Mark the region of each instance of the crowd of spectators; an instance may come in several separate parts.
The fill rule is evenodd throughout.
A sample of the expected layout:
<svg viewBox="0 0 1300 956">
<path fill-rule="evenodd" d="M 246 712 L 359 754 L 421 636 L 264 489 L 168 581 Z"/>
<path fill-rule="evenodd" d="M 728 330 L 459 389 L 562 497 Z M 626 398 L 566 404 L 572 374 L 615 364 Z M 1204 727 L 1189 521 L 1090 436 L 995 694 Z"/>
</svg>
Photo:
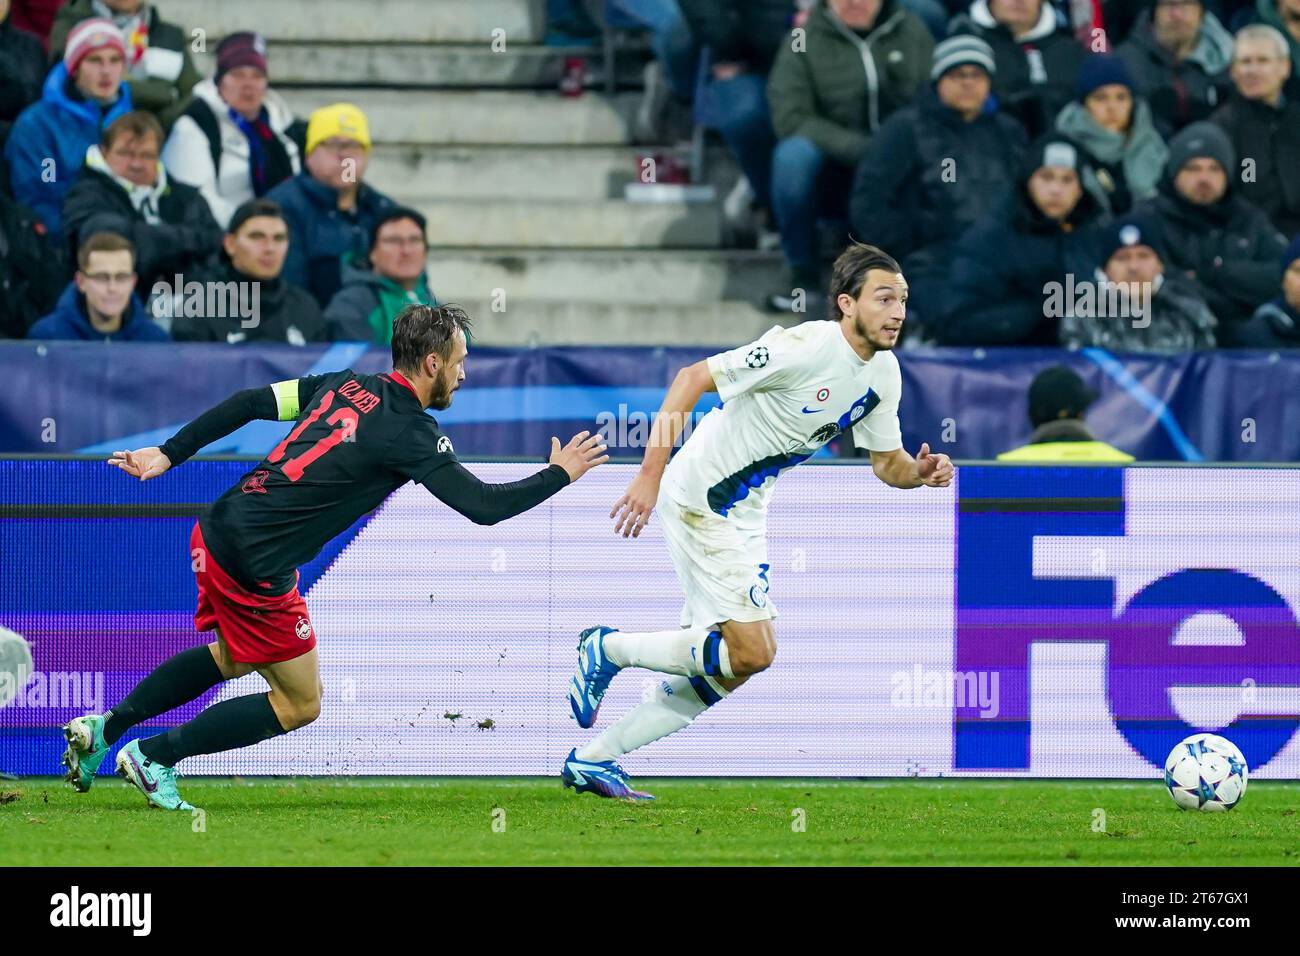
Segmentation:
<svg viewBox="0 0 1300 956">
<path fill-rule="evenodd" d="M 230 33 L 215 48 L 213 76 L 203 79 L 191 57 L 185 31 L 144 0 L 69 0 L 61 6 L 26 2 L 26 30 L 15 25 L 9 0 L 0 0 L 0 336 L 12 338 L 147 341 L 283 342 L 295 345 L 332 340 L 391 341 L 391 320 L 407 302 L 437 304 L 425 271 L 428 226 L 419 212 L 401 207 L 364 181 L 372 145 L 367 118 L 354 104 L 336 103 L 297 118 L 272 86 L 265 40 L 253 32 Z"/>
<path fill-rule="evenodd" d="M 770 308 L 821 318 L 825 254 L 852 236 L 890 250 L 902 263 L 911 288 L 906 344 L 1096 346 L 1151 351 L 1300 345 L 1300 51 L 1300 0 L 617 0 L 605 5 L 649 29 L 652 50 L 636 132 L 658 137 L 663 101 L 708 97 L 714 124 L 742 174 L 727 214 L 751 222 L 753 241 L 782 251 L 786 272 L 767 292 Z M 187 29 L 144 0 L 0 0 L 0 336 L 306 343 L 333 340 L 390 341 L 392 316 L 407 302 L 436 302 L 426 271 L 428 224 L 364 181 L 373 146 L 367 118 L 355 105 L 338 102 L 297 118 L 274 88 L 266 44 L 256 32 L 232 32 L 215 47 L 213 76 L 203 77 L 190 54 Z M 599 31 L 579 0 L 548 0 L 549 43 L 591 44 Z M 210 292 L 256 286 L 256 321 L 248 321 L 248 296 Z"/>
</svg>

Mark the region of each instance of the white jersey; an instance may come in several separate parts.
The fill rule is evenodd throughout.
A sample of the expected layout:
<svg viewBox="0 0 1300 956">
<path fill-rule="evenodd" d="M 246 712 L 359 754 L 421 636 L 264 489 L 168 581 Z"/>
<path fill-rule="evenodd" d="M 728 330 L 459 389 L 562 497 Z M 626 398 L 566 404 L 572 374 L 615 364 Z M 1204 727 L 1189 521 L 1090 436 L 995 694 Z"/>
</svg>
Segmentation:
<svg viewBox="0 0 1300 956">
<path fill-rule="evenodd" d="M 705 415 L 666 468 L 661 489 L 683 506 L 728 517 L 748 526 L 763 523 L 770 491 L 779 473 L 805 460 L 832 439 L 853 428 L 857 444 L 883 453 L 901 448 L 901 432 L 897 414 L 901 392 L 899 363 L 891 351 L 878 351 L 868 362 L 861 359 L 846 339 L 837 321 L 810 321 L 789 329 L 775 326 L 754 343 L 715 355 L 706 360 L 723 404 Z"/>
</svg>

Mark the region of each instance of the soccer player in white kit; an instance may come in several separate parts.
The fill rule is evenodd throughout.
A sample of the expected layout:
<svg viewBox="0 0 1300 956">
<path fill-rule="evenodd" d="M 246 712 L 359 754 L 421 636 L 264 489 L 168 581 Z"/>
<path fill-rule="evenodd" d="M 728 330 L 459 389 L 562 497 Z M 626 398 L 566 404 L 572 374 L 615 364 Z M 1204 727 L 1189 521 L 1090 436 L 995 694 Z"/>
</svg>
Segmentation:
<svg viewBox="0 0 1300 956">
<path fill-rule="evenodd" d="M 835 261 L 829 299 L 836 320 L 806 322 L 794 328 L 774 327 L 754 343 L 715 355 L 678 372 L 653 426 L 642 467 L 612 511 L 616 533 L 637 538 L 657 507 L 669 552 L 685 595 L 679 630 L 632 634 L 600 626 L 583 631 L 578 647 L 579 667 L 569 687 L 570 706 L 580 727 L 591 728 L 610 680 L 624 667 L 640 667 L 668 675 L 655 693 L 594 739 L 570 752 L 561 774 L 565 786 L 615 799 L 650 799 L 651 795 L 632 789 L 618 757 L 679 730 L 772 663 L 776 651 L 765 534 L 767 501 L 778 474 L 807 459 L 830 440 L 853 429 L 858 444 L 869 448 L 874 474 L 894 488 L 947 487 L 955 472 L 949 458 L 922 445 L 915 459 L 903 449 L 897 414 L 902 386 L 898 362 L 893 353 L 905 316 L 908 287 L 896 261 L 875 246 L 854 243 Z M 669 463 L 671 449 L 702 394 L 716 390 L 723 404 L 706 415 Z"/>
</svg>

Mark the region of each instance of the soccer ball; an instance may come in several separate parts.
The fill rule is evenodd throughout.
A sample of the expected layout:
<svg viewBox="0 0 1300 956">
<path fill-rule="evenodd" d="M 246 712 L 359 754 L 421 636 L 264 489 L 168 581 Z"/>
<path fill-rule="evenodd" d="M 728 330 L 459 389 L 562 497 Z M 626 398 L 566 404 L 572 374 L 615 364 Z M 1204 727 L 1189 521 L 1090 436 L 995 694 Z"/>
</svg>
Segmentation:
<svg viewBox="0 0 1300 956">
<path fill-rule="evenodd" d="M 1248 768 L 1242 752 L 1226 738 L 1202 732 L 1186 738 L 1173 749 L 1165 764 L 1164 781 L 1175 803 L 1182 809 L 1193 809 L 1210 812 L 1224 812 L 1233 808 L 1243 796 L 1247 786 Z"/>
</svg>

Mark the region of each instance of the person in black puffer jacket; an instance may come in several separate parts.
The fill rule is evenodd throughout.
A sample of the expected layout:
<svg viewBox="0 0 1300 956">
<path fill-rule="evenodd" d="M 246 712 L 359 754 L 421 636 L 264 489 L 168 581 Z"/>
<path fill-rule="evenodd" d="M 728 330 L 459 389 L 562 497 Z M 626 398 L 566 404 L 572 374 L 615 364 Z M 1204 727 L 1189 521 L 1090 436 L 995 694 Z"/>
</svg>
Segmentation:
<svg viewBox="0 0 1300 956">
<path fill-rule="evenodd" d="M 213 218 L 207 204 L 197 189 L 171 179 L 158 158 L 163 144 L 163 129 L 153 114 L 133 110 L 106 127 L 99 145 L 88 149 L 85 168 L 65 199 L 63 208 L 64 236 L 73 253 L 86 238 L 102 230 L 127 236 L 135 246 L 139 293 L 147 299 L 157 281 L 172 282 L 175 274 L 186 272 L 209 258 L 220 247 L 222 231 Z"/>
<path fill-rule="evenodd" d="M 1219 345 L 1235 345 L 1240 325 L 1250 319 L 1255 310 L 1275 294 L 1278 258 L 1287 244 L 1262 211 L 1243 198 L 1234 186 L 1231 172 L 1237 169 L 1235 154 L 1225 132 L 1209 121 L 1191 124 L 1170 141 L 1170 161 L 1156 197 L 1135 210 L 1159 218 L 1170 253 L 1171 265 L 1201 286 L 1204 298 L 1220 322 Z"/>
<path fill-rule="evenodd" d="M 1102 214 L 1095 199 L 1082 188 L 1082 153 L 1076 144 L 1058 134 L 1051 134 L 1034 143 L 1017 185 L 997 215 L 967 231 L 956 245 L 952 264 L 949 297 L 943 320 L 931 330 L 942 345 L 1057 345 L 1060 315 L 1051 308 L 1052 289 L 1091 279 L 1100 261 Z"/>
<path fill-rule="evenodd" d="M 172 303 L 172 337 L 179 341 L 206 341 L 236 344 L 247 342 L 278 342 L 297 345 L 328 340 L 327 328 L 317 301 L 304 289 L 286 281 L 282 273 L 290 241 L 287 223 L 278 204 L 265 198 L 246 201 L 232 216 L 220 253 L 204 268 L 186 276 L 184 299 Z M 206 300 L 216 302 L 217 309 L 195 308 L 188 291 L 195 282 Z M 236 290 L 237 299 L 215 293 L 222 290 Z"/>
<path fill-rule="evenodd" d="M 887 250 L 899 260 L 911 287 L 907 326 L 913 336 L 926 321 L 936 321 L 954 243 L 963 232 L 995 211 L 1014 187 L 1028 144 L 1024 128 L 1013 117 L 988 109 L 995 64 L 991 47 L 977 36 L 961 35 L 948 38 L 935 48 L 931 73 L 933 88 L 922 93 L 915 104 L 896 113 L 886 120 L 857 171 L 849 206 L 854 236 Z"/>
</svg>

